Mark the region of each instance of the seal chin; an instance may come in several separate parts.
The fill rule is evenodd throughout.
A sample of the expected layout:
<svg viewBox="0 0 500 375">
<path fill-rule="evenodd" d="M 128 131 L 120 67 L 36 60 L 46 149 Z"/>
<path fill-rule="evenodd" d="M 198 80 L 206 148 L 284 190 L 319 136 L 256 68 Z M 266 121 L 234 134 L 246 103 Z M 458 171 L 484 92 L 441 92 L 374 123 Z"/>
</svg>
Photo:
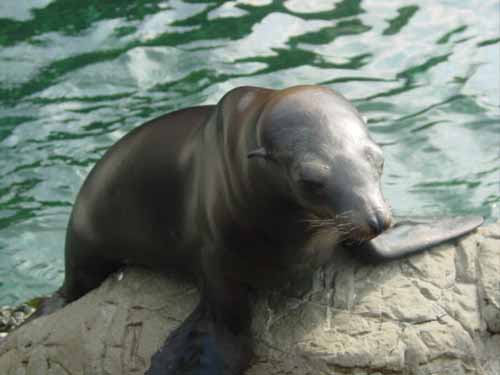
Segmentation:
<svg viewBox="0 0 500 375">
<path fill-rule="evenodd" d="M 368 228 L 368 226 L 361 226 L 353 225 L 351 232 L 347 235 L 343 235 L 343 240 L 349 243 L 356 243 L 368 241 L 376 237 L 378 235 Z"/>
</svg>

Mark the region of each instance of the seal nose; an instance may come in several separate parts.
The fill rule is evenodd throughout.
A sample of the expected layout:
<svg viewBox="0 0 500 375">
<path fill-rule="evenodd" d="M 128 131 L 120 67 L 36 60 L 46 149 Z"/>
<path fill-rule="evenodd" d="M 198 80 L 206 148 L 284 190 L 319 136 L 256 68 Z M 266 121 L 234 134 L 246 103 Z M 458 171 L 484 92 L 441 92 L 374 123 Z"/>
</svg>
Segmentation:
<svg viewBox="0 0 500 375">
<path fill-rule="evenodd" d="M 380 212 L 376 212 L 368 221 L 368 225 L 375 235 L 379 235 L 380 234 L 384 231 L 389 228 L 391 222 L 390 219 L 381 213 Z"/>
</svg>

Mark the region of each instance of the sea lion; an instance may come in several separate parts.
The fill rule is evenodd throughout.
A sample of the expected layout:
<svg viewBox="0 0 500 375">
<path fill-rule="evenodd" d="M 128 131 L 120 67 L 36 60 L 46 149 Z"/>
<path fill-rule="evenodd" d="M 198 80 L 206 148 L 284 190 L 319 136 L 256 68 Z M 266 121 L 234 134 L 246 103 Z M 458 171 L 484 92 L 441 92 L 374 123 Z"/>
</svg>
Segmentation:
<svg viewBox="0 0 500 375">
<path fill-rule="evenodd" d="M 211 374 L 237 375 L 244 371 L 251 357 L 249 290 L 279 285 L 280 281 L 308 272 L 329 261 L 336 247 L 344 243 L 388 258 L 405 255 L 427 247 L 424 230 L 413 236 L 414 231 L 426 223 L 407 222 L 395 227 L 391 238 L 391 211 L 382 194 L 380 182 L 383 166 L 383 152 L 371 138 L 362 117 L 349 101 L 331 89 L 310 85 L 277 90 L 243 86 L 230 91 L 215 105 L 190 108 L 167 114 L 138 127 L 115 144 L 93 168 L 78 194 L 67 229 L 65 281 L 60 290 L 42 306 L 37 315 L 47 314 L 76 299 L 96 287 L 113 271 L 126 264 L 136 264 L 168 271 L 181 270 L 196 276 L 202 298 L 194 312 L 169 336 L 160 350 L 152 357 L 148 375 Z M 464 220 L 460 234 L 481 223 L 479 219 Z M 450 238 L 449 231 L 438 231 L 431 244 Z M 406 237 L 412 237 L 409 246 Z"/>
</svg>

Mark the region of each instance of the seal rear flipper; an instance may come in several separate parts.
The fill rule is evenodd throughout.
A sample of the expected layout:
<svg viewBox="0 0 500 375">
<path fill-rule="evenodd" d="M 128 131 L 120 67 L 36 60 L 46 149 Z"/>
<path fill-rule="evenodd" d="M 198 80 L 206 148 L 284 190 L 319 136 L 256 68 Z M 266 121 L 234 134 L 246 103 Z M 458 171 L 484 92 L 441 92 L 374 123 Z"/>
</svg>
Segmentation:
<svg viewBox="0 0 500 375">
<path fill-rule="evenodd" d="M 484 220 L 481 216 L 461 216 L 457 217 L 425 218 L 426 217 L 395 217 L 395 223 L 389 229 L 373 239 L 358 246 L 359 256 L 364 260 L 371 262 L 377 262 L 401 258 L 405 256 L 423 251 L 442 243 L 455 239 L 472 231 L 482 224 Z"/>
<path fill-rule="evenodd" d="M 145 375 L 241 375 L 248 364 L 252 354 L 249 331 L 245 329 L 237 333 L 227 325 L 224 319 L 217 318 L 212 307 L 206 299 L 202 298 L 201 302 L 186 320 L 175 330 L 169 336 L 162 347 L 151 357 L 151 365 Z"/>
</svg>

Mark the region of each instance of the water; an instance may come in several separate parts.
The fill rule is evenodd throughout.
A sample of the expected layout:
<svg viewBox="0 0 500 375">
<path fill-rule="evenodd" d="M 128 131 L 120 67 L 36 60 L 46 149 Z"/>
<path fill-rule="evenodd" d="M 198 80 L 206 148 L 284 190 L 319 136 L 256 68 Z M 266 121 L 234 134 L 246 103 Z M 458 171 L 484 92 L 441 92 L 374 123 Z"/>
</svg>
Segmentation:
<svg viewBox="0 0 500 375">
<path fill-rule="evenodd" d="M 386 158 L 384 189 L 396 212 L 403 214 L 481 214 L 491 221 L 499 219 L 500 81 L 500 13 L 498 0 L 421 0 L 417 1 L 371 0 L 288 1 L 250 0 L 231 2 L 192 0 L 157 1 L 1 0 L 0 13 L 0 305 L 16 303 L 36 295 L 51 292 L 62 282 L 64 231 L 73 200 L 87 172 L 107 148 L 132 128 L 151 118 L 182 107 L 216 102 L 227 90 L 243 84 L 277 88 L 314 82 L 335 88 L 354 101 L 367 118 L 375 139 L 383 145 Z"/>
</svg>

